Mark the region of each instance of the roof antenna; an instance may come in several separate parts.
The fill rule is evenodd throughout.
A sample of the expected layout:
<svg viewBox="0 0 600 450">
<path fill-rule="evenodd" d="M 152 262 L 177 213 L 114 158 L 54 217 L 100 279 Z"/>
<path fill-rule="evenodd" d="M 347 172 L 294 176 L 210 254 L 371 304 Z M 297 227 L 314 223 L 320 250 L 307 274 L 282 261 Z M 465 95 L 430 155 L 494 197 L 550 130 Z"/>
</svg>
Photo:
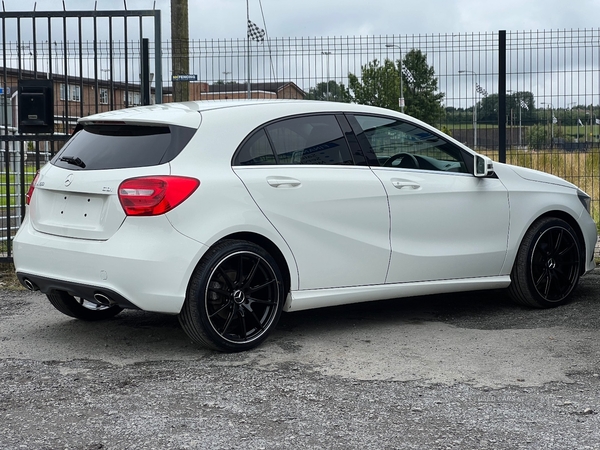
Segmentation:
<svg viewBox="0 0 600 450">
<path fill-rule="evenodd" d="M 63 9 L 66 13 L 66 9 L 65 0 L 62 1 L 63 7 Z"/>
<path fill-rule="evenodd" d="M 4 12 L 6 12 L 5 8 L 5 4 L 4 0 L 2 0 L 3 13 Z"/>
<path fill-rule="evenodd" d="M 124 1 L 124 6 L 126 12 L 127 10 L 126 0 L 122 0 Z"/>
<path fill-rule="evenodd" d="M 97 1 L 95 1 L 94 11 L 97 11 Z"/>
<path fill-rule="evenodd" d="M 37 6 L 37 2 L 34 2 L 34 10 L 33 10 L 35 13 Z"/>
</svg>

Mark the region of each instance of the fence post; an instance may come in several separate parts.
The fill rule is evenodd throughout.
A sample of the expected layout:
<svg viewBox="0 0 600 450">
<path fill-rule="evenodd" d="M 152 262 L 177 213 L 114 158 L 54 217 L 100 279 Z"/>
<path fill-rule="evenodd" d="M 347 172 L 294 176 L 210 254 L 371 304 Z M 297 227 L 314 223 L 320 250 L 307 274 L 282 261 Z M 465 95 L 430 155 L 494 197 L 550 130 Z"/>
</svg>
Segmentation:
<svg viewBox="0 0 600 450">
<path fill-rule="evenodd" d="M 499 102 L 498 111 L 499 162 L 506 163 L 506 30 L 499 30 L 499 59 L 498 66 L 499 70 L 498 79 L 498 98 Z"/>
<path fill-rule="evenodd" d="M 143 38 L 141 48 L 141 97 L 142 105 L 150 105 L 150 93 L 149 50 L 149 38 Z"/>
</svg>

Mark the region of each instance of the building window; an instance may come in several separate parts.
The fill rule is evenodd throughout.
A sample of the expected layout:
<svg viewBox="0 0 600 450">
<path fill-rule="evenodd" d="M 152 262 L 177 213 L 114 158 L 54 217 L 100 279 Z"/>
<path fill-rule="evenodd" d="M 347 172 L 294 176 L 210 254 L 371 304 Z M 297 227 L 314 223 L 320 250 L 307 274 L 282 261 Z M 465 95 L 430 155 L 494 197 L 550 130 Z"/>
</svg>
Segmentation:
<svg viewBox="0 0 600 450">
<path fill-rule="evenodd" d="M 108 89 L 104 88 L 100 88 L 99 91 L 99 103 L 102 104 L 109 104 Z"/>
<path fill-rule="evenodd" d="M 127 106 L 134 106 L 141 105 L 141 96 L 139 92 L 128 92 L 128 99 Z M 125 92 L 123 97 L 125 102 L 126 99 Z"/>
<path fill-rule="evenodd" d="M 81 98 L 81 89 L 79 85 L 68 85 L 68 95 L 65 95 L 65 91 L 67 86 L 64 84 L 60 84 L 60 100 L 65 100 L 79 102 Z"/>
</svg>

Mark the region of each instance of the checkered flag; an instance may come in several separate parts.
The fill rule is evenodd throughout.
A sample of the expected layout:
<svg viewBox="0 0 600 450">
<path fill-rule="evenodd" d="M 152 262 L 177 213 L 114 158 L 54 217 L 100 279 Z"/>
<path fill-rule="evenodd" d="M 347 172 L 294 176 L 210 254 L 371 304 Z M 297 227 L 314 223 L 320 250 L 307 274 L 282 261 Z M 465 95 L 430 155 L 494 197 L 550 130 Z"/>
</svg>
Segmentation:
<svg viewBox="0 0 600 450">
<path fill-rule="evenodd" d="M 265 30 L 260 28 L 254 23 L 252 21 L 248 20 L 248 29 L 247 34 L 249 39 L 261 42 L 265 41 L 264 40 L 265 34 Z"/>
<path fill-rule="evenodd" d="M 415 80 L 412 74 L 406 66 L 403 66 L 402 68 L 402 72 L 405 76 L 408 82 L 413 83 L 415 82 Z"/>
<path fill-rule="evenodd" d="M 520 101 L 520 106 L 525 109 L 528 110 L 529 110 L 527 103 L 523 100 Z"/>
<path fill-rule="evenodd" d="M 476 84 L 476 91 L 485 97 L 488 95 L 487 91 L 481 86 L 477 83 Z"/>
</svg>

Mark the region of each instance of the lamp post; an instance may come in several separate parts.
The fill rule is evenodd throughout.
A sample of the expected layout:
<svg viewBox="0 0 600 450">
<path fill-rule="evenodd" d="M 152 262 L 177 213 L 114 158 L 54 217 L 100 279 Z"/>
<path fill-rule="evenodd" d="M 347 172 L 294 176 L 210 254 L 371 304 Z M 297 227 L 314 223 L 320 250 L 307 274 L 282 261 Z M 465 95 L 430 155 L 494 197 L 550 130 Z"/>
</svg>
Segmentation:
<svg viewBox="0 0 600 450">
<path fill-rule="evenodd" d="M 388 48 L 397 48 L 400 52 L 400 57 L 399 61 L 400 69 L 400 91 L 399 104 L 401 112 L 402 113 L 404 113 L 404 109 L 405 103 L 403 93 L 403 67 L 402 54 L 402 50 L 400 46 L 395 44 L 386 44 L 387 49 Z"/>
<path fill-rule="evenodd" d="M 524 102 L 523 99 L 518 96 L 519 93 L 511 90 L 508 90 L 505 92 L 509 93 L 513 93 L 517 94 L 517 95 L 514 100 L 518 103 L 519 109 L 519 148 L 522 148 L 522 108 L 524 104 L 525 104 L 526 109 L 528 109 L 527 105 Z"/>
<path fill-rule="evenodd" d="M 329 70 L 329 57 L 332 53 L 329 51 L 322 51 L 321 53 L 322 55 L 326 55 L 326 71 L 327 75 L 326 92 L 326 100 L 328 101 L 330 100 L 329 89 L 329 75 L 330 77 Z"/>
<path fill-rule="evenodd" d="M 468 73 L 473 75 L 473 97 L 474 101 L 473 110 L 473 119 L 474 141 L 474 149 L 478 148 L 477 147 L 477 105 L 476 90 L 476 86 L 475 77 L 478 77 L 478 74 L 476 72 L 468 70 L 459 70 L 458 72 L 459 74 Z"/>
<path fill-rule="evenodd" d="M 553 111 L 553 107 L 552 103 L 541 102 L 540 104 L 543 105 L 549 105 L 551 113 L 551 150 L 553 147 L 553 130 L 554 120 Z"/>
</svg>

